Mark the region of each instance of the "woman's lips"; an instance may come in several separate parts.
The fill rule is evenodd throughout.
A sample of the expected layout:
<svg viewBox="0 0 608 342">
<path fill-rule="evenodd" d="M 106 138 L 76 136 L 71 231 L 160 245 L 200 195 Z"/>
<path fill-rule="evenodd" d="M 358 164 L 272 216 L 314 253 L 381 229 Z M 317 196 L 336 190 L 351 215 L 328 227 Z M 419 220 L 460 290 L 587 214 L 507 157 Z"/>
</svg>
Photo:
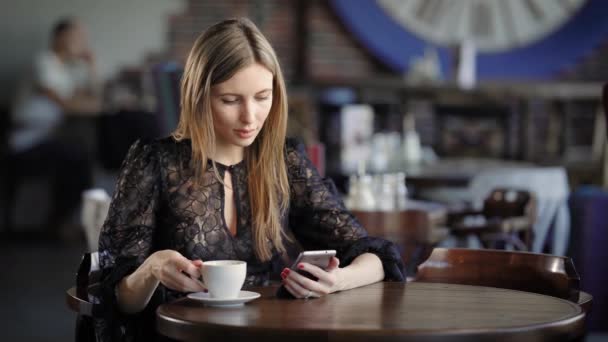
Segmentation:
<svg viewBox="0 0 608 342">
<path fill-rule="evenodd" d="M 236 130 L 236 129 L 234 130 L 238 137 L 245 139 L 249 138 L 253 136 L 255 132 L 255 129 L 247 130 Z"/>
</svg>

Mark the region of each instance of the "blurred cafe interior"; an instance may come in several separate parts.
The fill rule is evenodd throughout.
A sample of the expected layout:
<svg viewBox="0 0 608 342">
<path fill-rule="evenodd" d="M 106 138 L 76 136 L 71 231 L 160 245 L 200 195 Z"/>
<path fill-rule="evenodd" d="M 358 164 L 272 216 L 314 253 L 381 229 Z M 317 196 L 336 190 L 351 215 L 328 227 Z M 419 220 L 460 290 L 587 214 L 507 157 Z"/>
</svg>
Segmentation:
<svg viewBox="0 0 608 342">
<path fill-rule="evenodd" d="M 575 340 L 608 341 L 608 99 L 608 2 L 601 0 L 292 0 L 49 0 L 3 1 L 0 34 L 4 43 L 0 60 L 0 258 L 2 262 L 0 319 L 4 341 L 85 341 L 76 337 L 83 314 L 66 303 L 66 291 L 76 285 L 76 273 L 83 257 L 97 251 L 97 243 L 126 153 L 136 140 L 166 137 L 174 131 L 180 116 L 180 83 L 185 61 L 196 37 L 209 26 L 226 18 L 247 17 L 257 25 L 276 51 L 287 85 L 289 112 L 287 135 L 299 139 L 320 174 L 333 182 L 345 205 L 370 234 L 395 242 L 403 259 L 408 284 L 431 282 L 510 289 L 562 298 L 584 314 L 584 333 Z M 57 98 L 72 88 L 56 72 L 52 53 L 71 55 L 87 90 L 74 98 Z M 48 93 L 47 84 L 58 86 Z"/>
</svg>

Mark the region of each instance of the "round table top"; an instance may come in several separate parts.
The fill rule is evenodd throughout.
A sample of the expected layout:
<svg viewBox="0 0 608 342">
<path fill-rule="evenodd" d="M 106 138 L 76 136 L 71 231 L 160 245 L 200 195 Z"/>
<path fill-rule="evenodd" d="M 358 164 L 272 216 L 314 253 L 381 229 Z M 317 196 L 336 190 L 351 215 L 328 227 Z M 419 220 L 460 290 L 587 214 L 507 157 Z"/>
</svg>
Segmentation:
<svg viewBox="0 0 608 342">
<path fill-rule="evenodd" d="M 584 333 L 584 314 L 579 306 L 563 299 L 531 293 L 504 289 L 463 285 L 428 283 L 387 283 L 374 284 L 316 299 L 304 300 L 279 299 L 275 297 L 276 287 L 253 288 L 249 290 L 261 292 L 262 297 L 243 306 L 234 308 L 207 307 L 196 301 L 185 298 L 160 306 L 157 311 L 157 329 L 161 334 L 179 340 L 194 341 L 218 338 L 247 338 L 247 340 L 274 341 L 282 340 L 291 342 L 318 339 L 326 341 L 465 341 L 473 338 L 477 341 L 523 340 L 530 341 L 547 341 L 575 339 Z"/>
</svg>

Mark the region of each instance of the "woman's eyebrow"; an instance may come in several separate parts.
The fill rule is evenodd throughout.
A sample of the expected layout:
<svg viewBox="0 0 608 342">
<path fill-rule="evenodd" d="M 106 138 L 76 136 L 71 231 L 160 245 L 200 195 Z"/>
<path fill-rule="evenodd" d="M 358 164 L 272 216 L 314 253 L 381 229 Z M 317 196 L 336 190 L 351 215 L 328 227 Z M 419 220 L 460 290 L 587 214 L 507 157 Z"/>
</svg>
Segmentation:
<svg viewBox="0 0 608 342">
<path fill-rule="evenodd" d="M 221 93 L 215 94 L 218 96 L 233 96 L 237 97 L 241 96 L 240 94 L 225 92 L 227 93 Z"/>
<path fill-rule="evenodd" d="M 268 92 L 272 91 L 272 88 L 267 88 L 262 90 L 261 90 L 256 93 L 256 94 L 265 93 L 263 92 Z"/>
<path fill-rule="evenodd" d="M 222 93 L 218 93 L 215 95 L 220 96 L 234 96 L 238 97 L 242 96 L 241 94 L 228 92 L 224 92 Z M 272 91 L 272 88 L 266 88 L 255 93 L 256 95 L 260 95 L 259 94 Z"/>
</svg>

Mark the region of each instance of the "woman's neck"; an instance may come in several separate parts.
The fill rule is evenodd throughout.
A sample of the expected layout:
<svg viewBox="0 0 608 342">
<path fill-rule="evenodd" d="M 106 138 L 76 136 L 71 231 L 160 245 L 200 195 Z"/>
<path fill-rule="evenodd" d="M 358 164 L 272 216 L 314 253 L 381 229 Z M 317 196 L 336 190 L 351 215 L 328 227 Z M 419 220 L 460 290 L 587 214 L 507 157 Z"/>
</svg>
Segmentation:
<svg viewBox="0 0 608 342">
<path fill-rule="evenodd" d="M 244 148 L 239 146 L 222 146 L 218 144 L 216 147 L 216 153 L 212 156 L 209 157 L 216 162 L 223 164 L 228 166 L 237 164 L 243 160 L 244 156 Z"/>
</svg>

